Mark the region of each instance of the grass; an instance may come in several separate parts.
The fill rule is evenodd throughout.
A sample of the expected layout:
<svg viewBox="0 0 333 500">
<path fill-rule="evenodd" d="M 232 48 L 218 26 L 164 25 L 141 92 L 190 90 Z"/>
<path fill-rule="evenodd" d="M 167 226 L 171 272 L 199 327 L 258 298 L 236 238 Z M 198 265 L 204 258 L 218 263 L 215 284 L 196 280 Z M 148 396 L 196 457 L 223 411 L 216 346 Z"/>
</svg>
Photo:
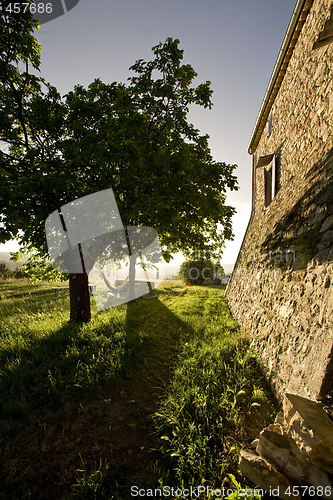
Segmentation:
<svg viewBox="0 0 333 500">
<path fill-rule="evenodd" d="M 229 314 L 222 287 L 186 287 L 177 281 L 169 282 L 157 290 L 158 299 L 140 300 L 100 312 L 92 306 L 92 322 L 81 326 L 68 324 L 69 310 L 68 291 L 55 296 L 50 284 L 28 285 L 25 281 L 0 282 L 1 333 L 0 346 L 0 396 L 1 418 L 0 457 L 0 499 L 15 500 L 129 499 L 131 484 L 146 488 L 167 485 L 178 487 L 203 484 L 220 485 L 223 478 L 230 472 L 243 481 L 237 472 L 237 459 L 240 448 L 248 446 L 262 428 L 272 420 L 275 408 L 263 377 L 246 341 L 239 333 L 238 327 Z"/>
<path fill-rule="evenodd" d="M 162 461 L 165 476 L 164 483 L 184 486 L 205 484 L 216 488 L 220 487 L 222 479 L 236 470 L 240 449 L 244 446 L 248 446 L 262 428 L 271 422 L 275 411 L 269 391 L 253 353 L 249 348 L 247 340 L 240 336 L 238 326 L 230 316 L 225 299 L 217 289 L 196 288 L 190 291 L 190 299 L 177 309 L 182 318 L 186 317 L 191 326 L 191 335 L 182 335 L 180 351 L 173 378 L 166 392 L 159 410 L 154 414 L 160 442 L 158 447 L 162 454 Z"/>
<path fill-rule="evenodd" d="M 49 285 L 29 285 L 21 286 L 14 282 L 10 285 L 5 283 L 2 292 L 2 314 L 0 348 L 1 390 L 0 402 L 2 413 L 9 416 L 24 411 L 66 402 L 77 396 L 81 396 L 99 388 L 107 381 L 113 380 L 120 370 L 125 351 L 129 352 L 131 348 L 131 336 L 126 334 L 125 310 L 119 308 L 97 317 L 96 310 L 93 320 L 89 325 L 79 326 L 67 323 L 69 311 L 69 301 L 67 295 L 55 296 Z M 139 342 L 141 338 L 135 338 L 135 342 Z"/>
</svg>

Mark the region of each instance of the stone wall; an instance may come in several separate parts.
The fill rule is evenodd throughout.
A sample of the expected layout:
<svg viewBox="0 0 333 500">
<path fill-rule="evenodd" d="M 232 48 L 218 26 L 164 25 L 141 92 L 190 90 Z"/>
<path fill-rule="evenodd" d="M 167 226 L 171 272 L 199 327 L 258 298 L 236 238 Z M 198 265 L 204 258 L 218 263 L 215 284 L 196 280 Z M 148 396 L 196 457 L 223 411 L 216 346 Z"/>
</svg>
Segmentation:
<svg viewBox="0 0 333 500">
<path fill-rule="evenodd" d="M 250 335 L 253 344 L 259 353 L 265 370 L 280 400 L 286 391 L 313 399 L 323 397 L 332 389 L 333 303 L 333 77 L 333 43 L 313 51 L 312 47 L 329 15 L 330 0 L 315 0 L 300 34 L 280 88 L 273 105 L 273 126 L 271 136 L 264 130 L 254 155 L 254 206 L 250 222 L 227 293 L 230 308 L 233 315 Z M 279 151 L 281 175 L 279 190 L 269 206 L 265 207 L 264 167 L 257 166 L 260 158 Z"/>
</svg>

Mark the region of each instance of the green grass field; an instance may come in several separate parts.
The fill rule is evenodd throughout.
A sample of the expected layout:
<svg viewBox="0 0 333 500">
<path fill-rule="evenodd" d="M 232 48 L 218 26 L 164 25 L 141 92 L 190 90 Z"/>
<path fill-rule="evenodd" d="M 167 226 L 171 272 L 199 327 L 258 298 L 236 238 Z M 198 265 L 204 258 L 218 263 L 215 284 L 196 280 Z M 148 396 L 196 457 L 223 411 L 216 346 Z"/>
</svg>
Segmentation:
<svg viewBox="0 0 333 500">
<path fill-rule="evenodd" d="M 41 500 L 100 499 L 129 500 L 132 485 L 144 489 L 168 486 L 178 488 L 204 484 L 219 488 L 223 479 L 231 473 L 244 482 L 237 470 L 238 450 L 248 446 L 262 428 L 271 422 L 276 411 L 276 406 L 248 344 L 229 314 L 222 287 L 186 287 L 179 281 L 167 281 L 157 292 L 158 298 L 143 299 L 98 313 L 92 303 L 92 322 L 85 325 L 68 324 L 69 304 L 68 290 L 56 296 L 48 283 L 29 285 L 26 280 L 0 281 L 1 336 L 0 341 L 0 387 L 1 425 L 0 458 L 0 500 Z"/>
</svg>

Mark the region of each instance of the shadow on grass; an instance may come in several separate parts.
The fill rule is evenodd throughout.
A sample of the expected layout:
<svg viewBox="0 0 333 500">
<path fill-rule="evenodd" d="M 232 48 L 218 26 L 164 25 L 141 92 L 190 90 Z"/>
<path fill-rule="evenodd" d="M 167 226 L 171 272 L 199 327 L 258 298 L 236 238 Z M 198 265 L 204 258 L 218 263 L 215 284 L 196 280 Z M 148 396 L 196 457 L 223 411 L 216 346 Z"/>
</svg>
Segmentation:
<svg viewBox="0 0 333 500">
<path fill-rule="evenodd" d="M 49 283 L 45 283 L 32 284 L 28 282 L 25 278 L 24 280 L 1 280 L 0 285 L 3 298 L 9 299 L 26 298 L 37 297 L 43 295 L 51 294 L 51 291 L 55 296 L 55 292 L 52 288 Z M 63 283 L 59 284 L 59 281 L 53 285 L 56 286 L 63 286 Z"/>
<path fill-rule="evenodd" d="M 133 364 L 146 349 L 145 359 L 154 360 L 154 355 L 158 359 L 162 353 L 156 350 L 161 348 L 165 342 L 177 342 L 181 328 L 187 327 L 156 298 L 148 300 L 140 299 L 124 306 L 120 306 L 117 311 L 104 311 L 98 314 L 90 324 L 84 325 L 66 324 L 56 331 L 49 334 L 43 332 L 38 339 L 28 340 L 22 348 L 8 346 L 0 351 L 0 400 L 3 415 L 16 415 L 25 410 L 52 404 L 64 403 L 76 396 L 84 396 L 108 383 L 115 381 L 119 376 L 128 374 L 133 368 Z"/>
<path fill-rule="evenodd" d="M 109 498 L 108 493 L 115 494 L 114 499 L 124 498 L 121 493 L 135 481 L 142 483 L 150 465 L 148 417 L 156 411 L 162 393 L 170 377 L 177 353 L 180 335 L 184 332 L 190 333 L 190 328 L 156 298 L 148 300 L 142 298 L 124 306 L 99 313 L 89 325 L 65 324 L 56 331 L 29 342 L 19 350 L 8 347 L 0 352 L 0 396 L 3 434 L 0 443 L 3 452 L 0 461 L 1 498 L 8 500 L 31 498 L 38 500 L 74 498 L 93 498 L 91 488 L 100 488 L 98 498 Z M 131 473 L 119 484 L 119 477 L 113 482 L 113 473 L 107 473 L 97 486 L 91 482 L 91 475 L 101 461 L 110 464 L 124 464 Z M 72 486 L 70 497 L 66 496 Z M 115 493 L 119 485 L 119 496 Z"/>
<path fill-rule="evenodd" d="M 49 295 L 53 294 L 54 296 L 56 295 L 53 289 L 46 289 L 42 290 L 38 289 L 40 290 L 35 290 L 31 292 L 25 293 L 16 293 L 11 295 L 7 295 L 5 299 L 19 299 L 24 298 L 29 299 L 33 299 L 40 296 Z"/>
</svg>

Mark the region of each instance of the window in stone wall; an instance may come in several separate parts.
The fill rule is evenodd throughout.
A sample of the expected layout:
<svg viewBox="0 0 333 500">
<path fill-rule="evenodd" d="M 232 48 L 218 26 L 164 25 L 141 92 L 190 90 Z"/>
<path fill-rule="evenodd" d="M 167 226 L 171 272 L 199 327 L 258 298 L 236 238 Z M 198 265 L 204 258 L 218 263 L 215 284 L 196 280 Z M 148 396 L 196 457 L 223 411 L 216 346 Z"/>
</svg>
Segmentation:
<svg viewBox="0 0 333 500">
<path fill-rule="evenodd" d="M 262 158 L 269 158 L 269 156 L 272 156 L 271 162 L 264 167 L 264 172 L 265 194 L 265 207 L 268 207 L 276 195 L 280 188 L 281 182 L 280 156 L 280 155 L 275 153 L 274 155 L 269 155 Z"/>
<path fill-rule="evenodd" d="M 268 169 L 264 168 L 264 173 L 265 193 L 265 207 L 269 206 L 272 200 L 272 169 L 270 168 Z"/>
<path fill-rule="evenodd" d="M 281 186 L 281 158 L 280 153 L 276 153 L 274 156 L 273 160 L 273 164 L 275 173 L 275 179 L 274 192 L 274 196 L 276 195 L 279 190 Z"/>
</svg>

